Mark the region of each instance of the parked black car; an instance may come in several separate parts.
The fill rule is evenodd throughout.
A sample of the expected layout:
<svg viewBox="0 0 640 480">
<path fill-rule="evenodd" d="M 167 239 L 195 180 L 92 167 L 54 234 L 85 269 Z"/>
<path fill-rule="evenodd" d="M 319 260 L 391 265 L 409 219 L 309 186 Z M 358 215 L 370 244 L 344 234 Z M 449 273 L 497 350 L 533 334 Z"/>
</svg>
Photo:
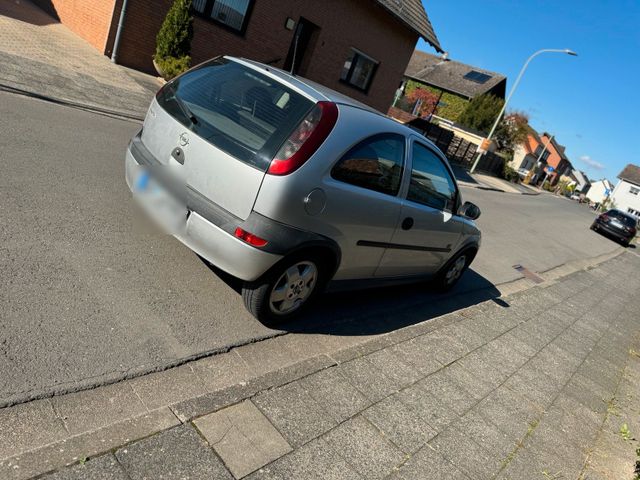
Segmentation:
<svg viewBox="0 0 640 480">
<path fill-rule="evenodd" d="M 638 221 L 632 216 L 616 209 L 612 209 L 597 216 L 590 228 L 595 231 L 600 232 L 614 238 L 624 246 L 627 247 L 636 234 Z"/>
</svg>

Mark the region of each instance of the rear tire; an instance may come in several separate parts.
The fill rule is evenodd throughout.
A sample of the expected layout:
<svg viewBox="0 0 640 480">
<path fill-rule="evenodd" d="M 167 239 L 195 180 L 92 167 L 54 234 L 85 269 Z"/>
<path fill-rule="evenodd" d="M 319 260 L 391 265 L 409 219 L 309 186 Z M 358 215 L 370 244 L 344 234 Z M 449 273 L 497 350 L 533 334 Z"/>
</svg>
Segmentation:
<svg viewBox="0 0 640 480">
<path fill-rule="evenodd" d="M 245 306 L 250 313 L 264 324 L 271 326 L 286 322 L 298 316 L 304 312 L 323 289 L 326 279 L 326 268 L 320 258 L 310 254 L 300 254 L 287 258 L 275 266 L 261 278 L 253 282 L 245 282 L 242 289 L 242 295 Z"/>
</svg>

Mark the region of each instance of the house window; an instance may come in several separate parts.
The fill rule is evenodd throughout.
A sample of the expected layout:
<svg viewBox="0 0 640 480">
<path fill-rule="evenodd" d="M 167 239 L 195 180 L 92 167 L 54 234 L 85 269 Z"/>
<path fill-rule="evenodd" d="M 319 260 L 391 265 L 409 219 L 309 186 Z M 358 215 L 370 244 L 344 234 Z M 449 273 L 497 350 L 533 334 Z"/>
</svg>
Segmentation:
<svg viewBox="0 0 640 480">
<path fill-rule="evenodd" d="M 254 0 L 193 0 L 192 6 L 195 13 L 200 16 L 206 19 L 211 20 L 237 32 L 244 32 L 251 8 Z"/>
<path fill-rule="evenodd" d="M 632 195 L 638 195 L 638 194 L 640 191 L 640 189 L 636 187 L 630 187 L 630 190 L 629 190 Z"/>
<path fill-rule="evenodd" d="M 371 84 L 379 62 L 359 51 L 352 48 L 348 58 L 344 63 L 341 76 L 341 81 L 361 90 L 367 92 Z"/>
</svg>

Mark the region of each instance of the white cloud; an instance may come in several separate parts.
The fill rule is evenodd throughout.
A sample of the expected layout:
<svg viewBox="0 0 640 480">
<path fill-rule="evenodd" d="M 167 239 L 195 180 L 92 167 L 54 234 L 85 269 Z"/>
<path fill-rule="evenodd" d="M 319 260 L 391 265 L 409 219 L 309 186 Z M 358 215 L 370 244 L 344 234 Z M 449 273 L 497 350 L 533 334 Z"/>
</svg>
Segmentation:
<svg viewBox="0 0 640 480">
<path fill-rule="evenodd" d="M 606 167 L 604 165 L 594 160 L 589 156 L 588 155 L 584 155 L 580 157 L 580 161 L 584 163 L 594 169 L 598 170 L 602 170 Z"/>
</svg>

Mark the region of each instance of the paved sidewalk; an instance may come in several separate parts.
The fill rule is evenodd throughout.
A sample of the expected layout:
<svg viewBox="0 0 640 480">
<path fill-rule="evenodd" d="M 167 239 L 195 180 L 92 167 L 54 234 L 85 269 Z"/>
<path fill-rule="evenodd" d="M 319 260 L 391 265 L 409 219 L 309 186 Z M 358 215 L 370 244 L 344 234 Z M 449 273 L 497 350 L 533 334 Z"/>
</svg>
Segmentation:
<svg viewBox="0 0 640 480">
<path fill-rule="evenodd" d="M 112 64 L 110 60 L 73 33 L 69 29 L 27 0 L 3 0 L 0 5 L 0 88 L 21 90 L 55 99 L 107 110 L 142 119 L 154 94 L 160 85 L 154 77 Z"/>
<path fill-rule="evenodd" d="M 640 432 L 637 416 L 640 364 L 637 313 L 640 309 L 640 256 L 628 252 L 596 266 L 556 279 L 549 275 L 543 284 L 426 322 L 350 344 L 343 343 L 344 338 L 316 336 L 316 342 L 298 342 L 300 335 L 287 335 L 159 373 L 86 392 L 0 409 L 0 479 L 27 478 L 49 471 L 48 480 L 109 478 L 332 479 L 390 478 L 397 479 L 612 479 L 631 478 L 634 456 L 631 438 L 621 441 L 620 424 L 626 422 L 631 433 Z M 123 415 L 129 420 L 113 421 Z"/>
</svg>

